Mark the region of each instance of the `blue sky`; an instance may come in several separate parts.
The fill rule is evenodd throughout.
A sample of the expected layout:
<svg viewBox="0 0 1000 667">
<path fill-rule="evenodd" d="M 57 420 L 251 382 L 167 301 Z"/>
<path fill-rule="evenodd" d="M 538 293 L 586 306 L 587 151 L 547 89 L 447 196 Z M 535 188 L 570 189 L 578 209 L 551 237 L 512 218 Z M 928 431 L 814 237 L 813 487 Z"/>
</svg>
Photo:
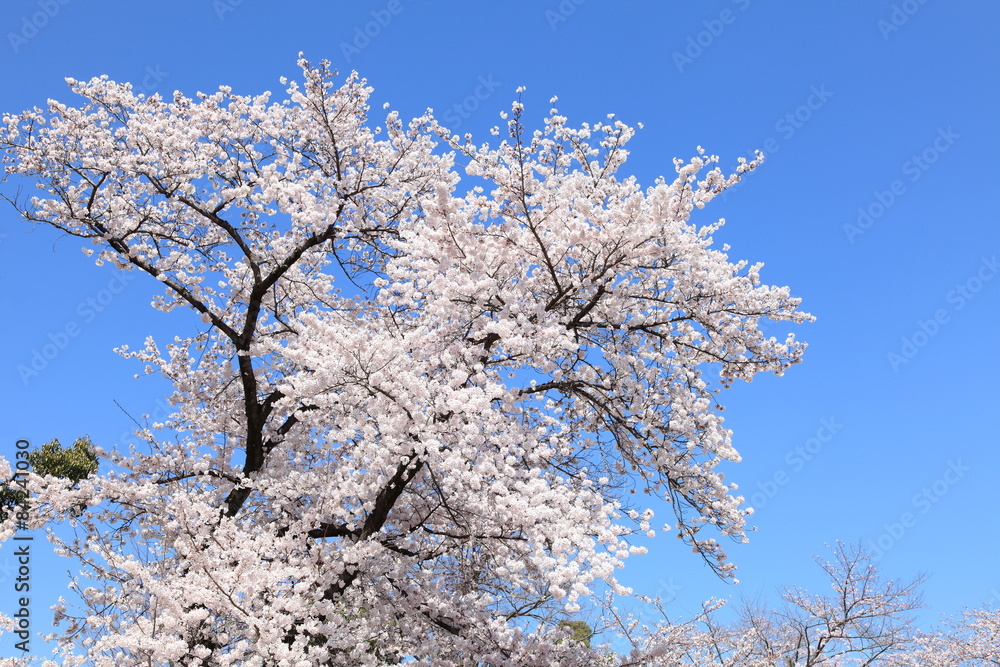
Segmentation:
<svg viewBox="0 0 1000 667">
<path fill-rule="evenodd" d="M 392 0 L 353 3 L 184 0 L 170 3 L 67 0 L 7 0 L 0 22 L 0 111 L 15 112 L 53 98 L 74 103 L 62 79 L 108 75 L 151 93 L 211 91 L 225 83 L 241 93 L 280 92 L 279 76 L 297 76 L 296 54 L 330 59 L 343 74 L 355 68 L 375 87 L 372 109 L 387 101 L 406 118 L 431 107 L 454 129 L 483 139 L 523 84 L 526 117 L 540 124 L 553 94 L 572 123 L 595 122 L 612 112 L 629 124 L 643 123 L 624 171 L 648 185 L 702 145 L 729 167 L 758 147 L 768 153 L 765 165 L 730 194 L 700 212 L 700 221 L 729 220 L 715 238 L 732 246 L 731 257 L 764 262 L 763 279 L 790 288 L 819 320 L 796 331 L 810 346 L 804 361 L 782 378 L 766 377 L 723 393 L 727 419 L 744 460 L 726 471 L 758 508 L 750 543 L 729 548 L 742 584 L 724 584 L 669 534 L 650 542 L 650 554 L 632 559 L 622 578 L 641 592 L 677 598 L 671 610 L 681 616 L 707 597 L 769 596 L 782 583 L 826 592 L 820 571 L 810 559 L 826 542 L 862 540 L 876 546 L 884 575 L 905 578 L 926 571 L 927 622 L 965 606 L 1000 601 L 997 473 L 1000 469 L 996 332 L 1000 330 L 1000 244 L 994 191 L 982 161 L 1000 146 L 997 117 L 1000 5 L 991 2 L 845 0 L 835 3 L 769 3 L 758 0 L 644 3 L 555 0 L 469 3 Z M 22 224 L 11 208 L 0 208 L 0 309 L 6 320 L 0 357 L 4 394 L 0 452 L 11 457 L 17 439 L 71 442 L 84 432 L 104 447 L 131 441 L 129 414 L 163 416 L 166 387 L 154 378 L 132 379 L 139 368 L 111 352 L 114 346 L 191 333 L 197 321 L 187 313 L 163 315 L 147 305 L 157 286 L 139 276 L 127 283 L 84 257 L 74 240 Z M 49 632 L 47 607 L 61 591 L 70 562 L 47 557 L 44 541 L 35 541 L 33 630 Z M 9 545 L 0 550 L 0 611 L 14 612 L 14 563 Z M 37 375 L 22 372 L 48 346 L 49 358 L 36 359 Z"/>
</svg>

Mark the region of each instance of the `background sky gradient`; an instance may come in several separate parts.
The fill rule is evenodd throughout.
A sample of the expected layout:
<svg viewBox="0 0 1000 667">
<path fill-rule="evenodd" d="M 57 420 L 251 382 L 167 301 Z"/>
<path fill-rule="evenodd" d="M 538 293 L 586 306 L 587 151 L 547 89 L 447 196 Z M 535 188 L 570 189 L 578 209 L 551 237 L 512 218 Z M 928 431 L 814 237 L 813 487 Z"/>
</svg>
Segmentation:
<svg viewBox="0 0 1000 667">
<path fill-rule="evenodd" d="M 278 77 L 301 78 L 295 58 L 329 59 L 343 75 L 354 68 L 374 86 L 372 123 L 381 123 L 383 101 L 410 118 L 430 106 L 451 129 L 485 141 L 522 84 L 529 127 L 540 126 L 554 94 L 571 124 L 600 121 L 610 112 L 628 124 L 643 123 L 620 175 L 634 174 L 644 186 L 673 173 L 672 158 L 691 158 L 700 144 L 728 170 L 758 148 L 768 155 L 763 166 L 738 187 L 697 214 L 700 224 L 728 218 L 715 240 L 732 245 L 731 258 L 765 262 L 764 281 L 789 286 L 818 321 L 795 329 L 810 345 L 804 361 L 786 374 L 736 386 L 721 396 L 742 462 L 724 469 L 757 509 L 750 544 L 729 547 L 741 584 L 724 583 L 668 533 L 649 542 L 649 555 L 631 558 L 621 579 L 641 593 L 675 599 L 668 608 L 676 617 L 693 613 L 706 598 L 772 597 L 782 583 L 829 592 L 812 554 L 827 554 L 823 542 L 862 540 L 874 548 L 885 576 L 905 578 L 927 572 L 925 625 L 966 605 L 1000 604 L 997 472 L 1000 468 L 997 370 L 1000 365 L 1000 253 L 995 180 L 982 164 L 999 146 L 1000 3 L 987 0 L 844 0 L 828 3 L 715 0 L 652 3 L 555 0 L 498 2 L 183 0 L 167 3 L 71 0 L 6 0 L 0 21 L 0 111 L 15 113 L 53 98 L 76 105 L 62 78 L 107 75 L 147 93 L 213 91 L 224 83 L 243 95 L 282 90 Z M 113 347 L 192 333 L 199 320 L 189 312 L 159 313 L 148 306 L 158 284 L 147 277 L 93 266 L 74 239 L 24 224 L 11 207 L 0 207 L 0 310 L 3 314 L 1 455 L 12 457 L 16 440 L 71 442 L 84 432 L 104 448 L 135 442 L 130 416 L 164 417 L 167 386 L 111 352 Z M 72 562 L 53 557 L 38 534 L 32 566 L 32 630 L 50 632 L 48 606 L 63 592 Z M 10 544 L 0 549 L 0 612 L 14 612 L 16 565 Z M 13 655 L 8 636 L 0 640 L 0 656 Z"/>
</svg>

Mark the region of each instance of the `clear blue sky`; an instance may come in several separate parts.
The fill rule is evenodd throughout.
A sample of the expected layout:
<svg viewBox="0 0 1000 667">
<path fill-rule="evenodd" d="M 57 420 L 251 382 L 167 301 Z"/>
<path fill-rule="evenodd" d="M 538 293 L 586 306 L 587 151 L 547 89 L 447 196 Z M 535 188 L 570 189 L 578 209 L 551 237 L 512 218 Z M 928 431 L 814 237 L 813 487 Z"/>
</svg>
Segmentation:
<svg viewBox="0 0 1000 667">
<path fill-rule="evenodd" d="M 66 0 L 6 0 L 0 24 L 0 111 L 16 112 L 54 97 L 73 104 L 62 78 L 105 74 L 154 93 L 210 91 L 225 83 L 242 93 L 280 92 L 279 76 L 297 76 L 296 54 L 330 59 L 343 73 L 356 68 L 375 88 L 373 110 L 386 100 L 406 118 L 431 107 L 456 129 L 483 139 L 523 84 L 528 117 L 541 122 L 553 94 L 571 122 L 593 122 L 612 112 L 627 123 L 644 122 L 624 171 L 647 185 L 701 145 L 730 166 L 759 147 L 769 155 L 763 167 L 737 189 L 702 211 L 701 221 L 729 219 L 716 240 L 732 244 L 732 257 L 765 262 L 764 280 L 790 286 L 819 321 L 798 330 L 810 346 L 804 362 L 785 376 L 737 386 L 722 396 L 743 462 L 726 468 L 728 477 L 759 502 L 750 544 L 730 547 L 742 585 L 722 584 L 669 534 L 651 542 L 649 555 L 632 559 L 622 578 L 642 592 L 677 597 L 673 612 L 681 616 L 709 596 L 768 595 L 781 583 L 827 591 L 811 556 L 835 539 L 876 543 L 884 573 L 895 578 L 928 572 L 926 618 L 988 601 L 1000 589 L 997 473 L 1000 469 L 997 372 L 1000 361 L 1000 247 L 994 179 L 983 161 L 1000 147 L 997 118 L 1000 4 L 993 2 L 843 0 L 835 3 L 766 2 L 759 0 L 645 3 L 556 0 L 471 3 L 400 0 L 350 3 L 187 0 L 167 3 Z M 164 316 L 148 307 L 153 280 L 117 283 L 113 269 L 97 269 L 72 239 L 24 226 L 10 208 L 0 208 L 0 309 L 5 319 L 0 361 L 4 391 L 0 452 L 12 455 L 16 439 L 69 441 L 86 432 L 103 447 L 129 442 L 130 420 L 120 409 L 162 417 L 165 386 L 152 378 L 131 379 L 140 368 L 113 355 L 112 347 L 191 332 L 196 319 L 182 312 Z M 45 558 L 41 541 L 34 561 L 33 629 L 48 632 L 47 605 L 59 594 L 69 562 Z M 8 546 L 0 551 L 0 610 L 13 612 L 13 560 Z M 65 343 L 35 376 L 19 373 L 47 344 Z"/>
</svg>

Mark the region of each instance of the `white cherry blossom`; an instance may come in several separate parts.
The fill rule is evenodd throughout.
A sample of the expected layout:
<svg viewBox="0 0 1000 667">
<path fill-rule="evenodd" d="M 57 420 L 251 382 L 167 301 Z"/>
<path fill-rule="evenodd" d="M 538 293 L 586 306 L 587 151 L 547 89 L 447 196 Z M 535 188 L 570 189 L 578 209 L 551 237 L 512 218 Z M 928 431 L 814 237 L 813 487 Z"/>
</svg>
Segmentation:
<svg viewBox="0 0 1000 667">
<path fill-rule="evenodd" d="M 33 478 L 36 523 L 73 522 L 76 538 L 53 540 L 84 568 L 79 604 L 58 609 L 67 665 L 83 654 L 92 665 L 375 665 L 410 657 L 415 665 L 592 665 L 610 660 L 607 653 L 568 642 L 556 622 L 593 603 L 597 586 L 627 594 L 614 575 L 636 549 L 629 536 L 653 530 L 653 513 L 628 499 L 636 488 L 671 502 L 673 530 L 724 577 L 733 573 L 718 537 L 744 540 L 746 508 L 715 467 L 740 458 L 720 415 L 718 389 L 761 373 L 781 374 L 801 358 L 804 343 L 762 334 L 761 321 L 800 323 L 810 319 L 787 288 L 763 284 L 760 265 L 731 261 L 711 238 L 723 222 L 697 226 L 690 216 L 760 163 L 760 156 L 724 173 L 704 152 L 675 164 L 676 176 L 643 189 L 632 177 L 618 177 L 634 130 L 612 117 L 574 128 L 554 108 L 539 131 L 528 130 L 520 100 L 511 107 L 497 147 L 450 135 L 429 113 L 406 124 L 390 111 L 379 129 L 368 124 L 368 84 L 353 73 L 338 87 L 327 65 L 301 62 L 303 82 L 286 84 L 286 95 L 239 96 L 226 87 L 210 94 L 145 97 L 104 77 L 67 83 L 82 100 L 4 116 L 0 140 L 7 175 L 37 180 L 38 195 L 13 201 L 25 218 L 82 239 L 98 262 L 148 274 L 164 285 L 153 307 L 192 309 L 203 333 L 119 351 L 172 382 L 170 439 L 143 432 L 151 448 L 107 452 L 102 473 L 73 486 Z M 669 638 L 660 638 L 620 664 L 673 664 Z M 477 186 L 463 192 L 462 172 Z"/>
</svg>

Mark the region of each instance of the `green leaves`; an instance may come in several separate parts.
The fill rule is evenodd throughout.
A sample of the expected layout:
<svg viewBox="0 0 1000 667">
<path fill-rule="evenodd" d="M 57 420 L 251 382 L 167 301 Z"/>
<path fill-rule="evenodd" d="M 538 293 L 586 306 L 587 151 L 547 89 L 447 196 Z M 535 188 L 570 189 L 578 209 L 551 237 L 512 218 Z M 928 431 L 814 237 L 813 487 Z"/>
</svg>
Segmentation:
<svg viewBox="0 0 1000 667">
<path fill-rule="evenodd" d="M 96 473 L 98 468 L 98 458 L 89 437 L 85 435 L 77 439 L 72 446 L 65 448 L 55 439 L 28 453 L 27 459 L 33 472 L 43 476 L 49 475 L 60 478 L 71 480 L 74 484 Z M 0 483 L 0 521 L 5 520 L 9 512 L 24 501 L 26 494 L 22 484 L 16 484 L 14 478 Z"/>
<path fill-rule="evenodd" d="M 42 476 L 49 475 L 78 482 L 97 472 L 98 466 L 98 459 L 93 446 L 88 436 L 82 436 L 76 440 L 71 448 L 63 448 L 57 438 L 43 445 L 37 450 L 29 453 L 28 458 L 34 472 Z"/>
<path fill-rule="evenodd" d="M 572 632 L 571 641 L 578 642 L 589 648 L 591 638 L 594 633 L 590 625 L 584 621 L 580 620 L 566 620 L 559 623 L 559 627 L 568 629 Z"/>
</svg>

